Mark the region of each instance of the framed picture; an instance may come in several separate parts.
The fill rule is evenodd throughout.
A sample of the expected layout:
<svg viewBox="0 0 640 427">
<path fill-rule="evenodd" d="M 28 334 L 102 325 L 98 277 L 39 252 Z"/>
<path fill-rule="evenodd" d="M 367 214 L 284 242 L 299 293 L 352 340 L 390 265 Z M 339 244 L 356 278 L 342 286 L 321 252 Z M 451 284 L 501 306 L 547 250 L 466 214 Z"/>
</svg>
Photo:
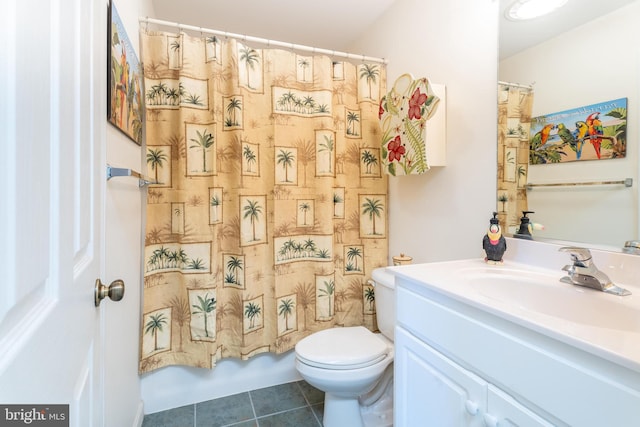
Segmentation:
<svg viewBox="0 0 640 427">
<path fill-rule="evenodd" d="M 143 80 L 142 68 L 116 9 L 114 3 L 110 0 L 108 8 L 108 75 L 107 113 L 108 121 L 139 145 L 142 144 L 144 110 L 144 103 L 142 98 L 143 90 Z"/>
<path fill-rule="evenodd" d="M 622 158 L 626 157 L 627 135 L 627 97 L 608 101 L 536 117 L 532 119 L 530 135 L 530 164 L 544 164 L 591 160 L 600 160 Z"/>
</svg>

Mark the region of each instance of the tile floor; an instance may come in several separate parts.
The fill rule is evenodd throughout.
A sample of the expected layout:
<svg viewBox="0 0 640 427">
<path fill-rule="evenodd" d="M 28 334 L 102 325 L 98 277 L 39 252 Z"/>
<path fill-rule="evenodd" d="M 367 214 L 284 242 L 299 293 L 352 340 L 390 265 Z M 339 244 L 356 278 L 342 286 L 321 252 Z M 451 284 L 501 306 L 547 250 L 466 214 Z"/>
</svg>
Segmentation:
<svg viewBox="0 0 640 427">
<path fill-rule="evenodd" d="M 244 427 L 322 427 L 322 418 L 324 406 L 324 393 L 303 381 L 298 381 L 243 393 L 151 414 L 145 416 L 142 427 L 221 427 L 225 426 Z"/>
</svg>

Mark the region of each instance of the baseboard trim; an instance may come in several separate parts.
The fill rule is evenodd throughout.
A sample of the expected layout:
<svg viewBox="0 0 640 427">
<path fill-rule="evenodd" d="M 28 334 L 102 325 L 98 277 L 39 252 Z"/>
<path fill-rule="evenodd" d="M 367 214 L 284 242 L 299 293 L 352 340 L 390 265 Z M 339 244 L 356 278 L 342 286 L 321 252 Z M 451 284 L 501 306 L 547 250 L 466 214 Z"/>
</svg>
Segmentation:
<svg viewBox="0 0 640 427">
<path fill-rule="evenodd" d="M 138 409 L 137 409 L 135 418 L 132 427 L 141 427 L 143 423 L 144 417 L 144 404 L 143 400 L 140 400 L 138 405 Z"/>
</svg>

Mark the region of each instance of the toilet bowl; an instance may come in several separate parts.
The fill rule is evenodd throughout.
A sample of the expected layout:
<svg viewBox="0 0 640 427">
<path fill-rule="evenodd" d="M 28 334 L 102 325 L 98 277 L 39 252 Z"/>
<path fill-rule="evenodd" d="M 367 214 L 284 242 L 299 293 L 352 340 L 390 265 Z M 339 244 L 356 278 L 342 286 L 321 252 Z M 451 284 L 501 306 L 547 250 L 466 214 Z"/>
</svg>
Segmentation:
<svg viewBox="0 0 640 427">
<path fill-rule="evenodd" d="M 325 392 L 323 423 L 325 427 L 379 427 L 392 425 L 392 387 L 394 349 L 393 348 L 393 328 L 395 320 L 395 289 L 392 275 L 383 268 L 374 270 L 372 275 L 376 302 L 378 326 L 380 333 L 373 333 L 363 326 L 349 327 L 338 327 L 316 332 L 301 340 L 295 347 L 296 359 L 296 368 L 302 377 L 311 385 Z"/>
</svg>

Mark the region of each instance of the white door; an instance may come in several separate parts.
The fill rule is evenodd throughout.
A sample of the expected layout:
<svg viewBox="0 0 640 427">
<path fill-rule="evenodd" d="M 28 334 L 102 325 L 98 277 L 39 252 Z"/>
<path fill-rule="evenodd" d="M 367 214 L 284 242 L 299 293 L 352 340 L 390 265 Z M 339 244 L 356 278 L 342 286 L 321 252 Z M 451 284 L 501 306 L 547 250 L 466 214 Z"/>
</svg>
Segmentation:
<svg viewBox="0 0 640 427">
<path fill-rule="evenodd" d="M 0 16 L 0 222 L 0 405 L 20 405 L 24 411 L 0 410 L 0 426 L 6 417 L 24 417 L 37 407 L 38 416 L 61 416 L 57 408 L 46 410 L 49 405 L 69 405 L 69 425 L 79 427 L 103 425 L 103 377 L 101 367 L 100 309 L 94 306 L 94 282 L 103 276 L 103 219 L 105 106 L 103 94 L 106 70 L 103 54 L 106 42 L 106 5 L 104 0 L 3 0 Z"/>
</svg>

